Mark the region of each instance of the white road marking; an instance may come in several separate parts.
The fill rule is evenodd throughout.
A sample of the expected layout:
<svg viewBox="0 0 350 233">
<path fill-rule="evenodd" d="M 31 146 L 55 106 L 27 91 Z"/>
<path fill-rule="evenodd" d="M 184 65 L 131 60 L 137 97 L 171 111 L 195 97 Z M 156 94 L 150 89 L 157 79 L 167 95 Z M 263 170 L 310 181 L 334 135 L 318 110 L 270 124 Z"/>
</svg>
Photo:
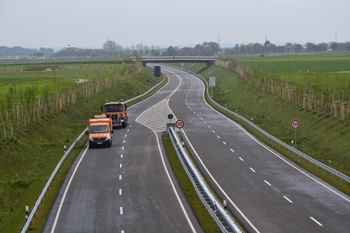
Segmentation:
<svg viewBox="0 0 350 233">
<path fill-rule="evenodd" d="M 224 145 L 226 145 L 226 142 L 223 142 Z"/>
<path fill-rule="evenodd" d="M 78 168 L 87 151 L 89 147 L 87 147 L 80 159 L 76 167 L 75 168 L 73 173 L 68 183 L 59 206 L 51 231 L 51 233 L 53 233 L 55 230 L 55 226 L 56 228 L 57 223 L 62 207 L 63 204 L 69 188 L 71 183 Z"/>
<path fill-rule="evenodd" d="M 127 137 L 127 134 L 125 134 L 125 137 Z"/>
<path fill-rule="evenodd" d="M 197 116 L 198 117 L 199 117 L 198 113 Z"/>
<path fill-rule="evenodd" d="M 119 189 L 119 195 L 122 195 L 122 189 Z"/>
<path fill-rule="evenodd" d="M 122 180 L 122 175 L 119 175 L 119 180 Z"/>
<path fill-rule="evenodd" d="M 129 129 L 126 131 L 129 132 Z"/>
<path fill-rule="evenodd" d="M 123 207 L 120 207 L 120 215 L 123 215 Z"/>
<path fill-rule="evenodd" d="M 132 125 L 129 126 L 132 127 Z"/>
<path fill-rule="evenodd" d="M 242 161 L 245 161 L 240 157 L 238 158 Z"/>
<path fill-rule="evenodd" d="M 220 136 L 216 136 L 219 138 L 220 140 Z"/>
<path fill-rule="evenodd" d="M 122 164 L 120 164 L 120 168 L 122 168 Z"/>
<path fill-rule="evenodd" d="M 216 131 L 212 130 L 213 133 L 216 133 L 214 132 Z"/>
<path fill-rule="evenodd" d="M 268 181 L 264 180 L 264 182 L 270 186 L 271 186 L 271 185 Z"/>
<path fill-rule="evenodd" d="M 250 169 L 254 172 L 256 171 L 254 169 L 250 167 Z"/>
<path fill-rule="evenodd" d="M 123 154 L 121 154 L 121 158 L 123 158 Z"/>
<path fill-rule="evenodd" d="M 122 150 L 124 150 L 124 146 L 123 145 Z"/>
<path fill-rule="evenodd" d="M 290 199 L 285 196 L 283 196 L 288 202 L 293 203 Z"/>
<path fill-rule="evenodd" d="M 209 128 L 210 128 L 209 124 L 208 127 Z"/>
<path fill-rule="evenodd" d="M 231 148 L 229 149 L 233 152 L 235 151 Z"/>
<path fill-rule="evenodd" d="M 124 233 L 124 230 L 121 230 L 121 233 Z"/>
<path fill-rule="evenodd" d="M 203 120 L 203 118 L 199 118 L 202 120 Z"/>
<path fill-rule="evenodd" d="M 193 112 L 194 114 L 196 113 L 194 112 Z"/>
<path fill-rule="evenodd" d="M 123 143 L 125 143 L 125 140 L 123 140 Z"/>
<path fill-rule="evenodd" d="M 324 226 L 322 224 L 312 217 L 309 218 L 311 219 L 315 222 L 320 226 Z"/>
<path fill-rule="evenodd" d="M 206 121 L 203 122 L 206 124 Z"/>
</svg>

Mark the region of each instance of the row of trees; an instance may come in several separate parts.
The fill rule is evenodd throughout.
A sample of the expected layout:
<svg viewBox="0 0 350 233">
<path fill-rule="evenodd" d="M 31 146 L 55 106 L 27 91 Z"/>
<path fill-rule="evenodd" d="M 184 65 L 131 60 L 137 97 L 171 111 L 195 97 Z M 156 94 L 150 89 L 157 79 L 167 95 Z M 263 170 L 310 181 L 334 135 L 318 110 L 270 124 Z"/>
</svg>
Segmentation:
<svg viewBox="0 0 350 233">
<path fill-rule="evenodd" d="M 350 51 L 350 42 L 340 43 L 335 42 L 315 44 L 310 42 L 306 43 L 305 46 L 299 44 L 287 43 L 283 45 L 278 46 L 267 41 L 263 44 L 256 43 L 242 44 L 240 45 L 236 44 L 236 46 L 232 48 L 227 48 L 223 51 L 225 55 L 248 54 L 258 54 L 281 53 L 290 53 L 311 52 L 315 52 L 338 51 Z"/>
<path fill-rule="evenodd" d="M 0 46 L 0 56 L 32 56 L 36 53 L 42 53 L 47 56 L 48 56 L 54 53 L 54 50 L 51 48 L 39 48 L 39 50 L 37 49 L 23 48 L 19 46 L 12 47 L 12 48 L 4 46 Z"/>
</svg>

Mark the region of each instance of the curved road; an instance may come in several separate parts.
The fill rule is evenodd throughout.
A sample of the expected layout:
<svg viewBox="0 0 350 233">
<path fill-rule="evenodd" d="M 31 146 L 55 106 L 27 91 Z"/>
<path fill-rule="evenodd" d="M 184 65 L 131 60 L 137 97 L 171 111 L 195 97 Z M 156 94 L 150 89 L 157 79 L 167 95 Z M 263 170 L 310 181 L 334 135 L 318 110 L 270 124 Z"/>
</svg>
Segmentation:
<svg viewBox="0 0 350 233">
<path fill-rule="evenodd" d="M 241 222 L 249 232 L 349 232 L 350 226 L 350 197 L 335 189 L 311 174 L 299 168 L 259 141 L 234 122 L 217 112 L 207 105 L 203 97 L 204 85 L 201 80 L 187 73 L 164 66 L 163 71 L 167 69 L 168 73 L 180 76 L 184 81 L 179 91 L 174 94 L 170 101 L 170 107 L 177 118 L 185 121 L 184 132 L 187 143 L 201 170 L 221 198 L 228 200 L 228 207 Z"/>
<path fill-rule="evenodd" d="M 44 232 L 83 232 L 203 232 L 183 194 L 171 169 L 161 144 L 161 134 L 165 129 L 168 113 L 173 112 L 176 118 L 184 121 L 185 125 L 182 133 L 191 152 L 205 177 L 222 199 L 226 199 L 230 210 L 249 232 L 350 232 L 350 197 L 342 193 L 305 171 L 297 167 L 257 140 L 234 122 L 217 112 L 207 105 L 203 97 L 204 86 L 201 80 L 185 72 L 162 66 L 162 71 L 168 75 L 170 80 L 166 87 L 147 100 L 130 108 L 129 127 L 115 130 L 112 147 L 84 151 L 79 155 L 64 184 L 48 219 Z"/>
</svg>

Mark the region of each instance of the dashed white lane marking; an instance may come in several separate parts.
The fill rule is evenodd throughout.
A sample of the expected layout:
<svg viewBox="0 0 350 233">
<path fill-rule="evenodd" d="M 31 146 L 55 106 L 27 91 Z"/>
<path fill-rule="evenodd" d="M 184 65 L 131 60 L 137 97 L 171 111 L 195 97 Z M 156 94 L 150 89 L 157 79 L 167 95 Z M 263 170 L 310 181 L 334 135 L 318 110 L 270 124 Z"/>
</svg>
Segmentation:
<svg viewBox="0 0 350 233">
<path fill-rule="evenodd" d="M 240 157 L 238 158 L 242 161 L 245 161 Z"/>
<path fill-rule="evenodd" d="M 196 113 L 194 112 L 193 112 L 194 114 Z"/>
<path fill-rule="evenodd" d="M 210 128 L 209 124 L 208 127 L 209 128 Z"/>
<path fill-rule="evenodd" d="M 124 150 L 124 146 L 123 145 L 122 150 Z"/>
<path fill-rule="evenodd" d="M 121 158 L 123 158 L 123 154 L 121 154 Z"/>
<path fill-rule="evenodd" d="M 127 134 L 125 134 L 125 137 L 127 137 Z"/>
<path fill-rule="evenodd" d="M 235 151 L 231 148 L 229 149 L 233 152 Z"/>
<path fill-rule="evenodd" d="M 254 173 L 256 171 L 254 169 L 250 167 L 250 171 L 251 169 Z"/>
<path fill-rule="evenodd" d="M 119 189 L 119 195 L 122 195 L 122 189 Z"/>
<path fill-rule="evenodd" d="M 204 123 L 206 124 L 205 120 Z"/>
<path fill-rule="evenodd" d="M 132 127 L 132 125 L 129 126 Z"/>
<path fill-rule="evenodd" d="M 219 138 L 220 140 L 220 136 L 216 136 Z"/>
<path fill-rule="evenodd" d="M 120 215 L 123 215 L 123 207 L 120 207 Z"/>
<path fill-rule="evenodd" d="M 312 217 L 309 218 L 311 219 L 315 222 L 320 226 L 324 226 L 322 224 Z"/>
<path fill-rule="evenodd" d="M 120 168 L 122 168 L 122 164 L 120 164 Z"/>
<path fill-rule="evenodd" d="M 121 233 L 124 233 L 124 230 L 121 230 Z"/>
<path fill-rule="evenodd" d="M 271 185 L 268 181 L 264 180 L 264 182 L 270 186 L 271 186 Z"/>
<path fill-rule="evenodd" d="M 199 118 L 202 120 L 203 120 L 203 118 Z"/>
<path fill-rule="evenodd" d="M 216 131 L 212 130 L 213 133 L 216 133 L 214 132 Z"/>
<path fill-rule="evenodd" d="M 129 129 L 126 131 L 129 132 Z"/>
<path fill-rule="evenodd" d="M 226 142 L 223 142 L 224 145 L 226 145 Z"/>
<path fill-rule="evenodd" d="M 122 180 L 122 175 L 119 175 L 119 180 Z"/>
<path fill-rule="evenodd" d="M 285 196 L 283 196 L 288 202 L 293 203 L 290 199 Z"/>
<path fill-rule="evenodd" d="M 123 143 L 125 143 L 125 140 L 123 140 Z"/>
<path fill-rule="evenodd" d="M 199 117 L 198 113 L 197 116 L 198 117 Z"/>
</svg>

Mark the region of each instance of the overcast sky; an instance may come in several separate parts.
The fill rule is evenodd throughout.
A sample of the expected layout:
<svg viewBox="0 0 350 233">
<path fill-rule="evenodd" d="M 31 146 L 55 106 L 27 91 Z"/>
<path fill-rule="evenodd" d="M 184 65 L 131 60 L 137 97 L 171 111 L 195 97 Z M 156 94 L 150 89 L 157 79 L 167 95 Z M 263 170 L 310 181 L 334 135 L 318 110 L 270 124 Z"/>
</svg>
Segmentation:
<svg viewBox="0 0 350 233">
<path fill-rule="evenodd" d="M 172 46 L 193 45 L 207 41 L 217 42 L 220 34 L 220 45 L 253 42 L 264 43 L 266 37 L 273 43 L 277 44 L 290 42 L 297 43 L 311 42 L 318 43 L 335 41 L 335 32 L 337 32 L 337 42 L 350 41 L 350 0 L 175 0 L 171 1 L 167 0 L 0 0 L 0 46 L 45 47 L 61 48 L 66 46 L 100 48 L 108 38 L 125 47 L 141 43 L 145 45 Z"/>
</svg>

